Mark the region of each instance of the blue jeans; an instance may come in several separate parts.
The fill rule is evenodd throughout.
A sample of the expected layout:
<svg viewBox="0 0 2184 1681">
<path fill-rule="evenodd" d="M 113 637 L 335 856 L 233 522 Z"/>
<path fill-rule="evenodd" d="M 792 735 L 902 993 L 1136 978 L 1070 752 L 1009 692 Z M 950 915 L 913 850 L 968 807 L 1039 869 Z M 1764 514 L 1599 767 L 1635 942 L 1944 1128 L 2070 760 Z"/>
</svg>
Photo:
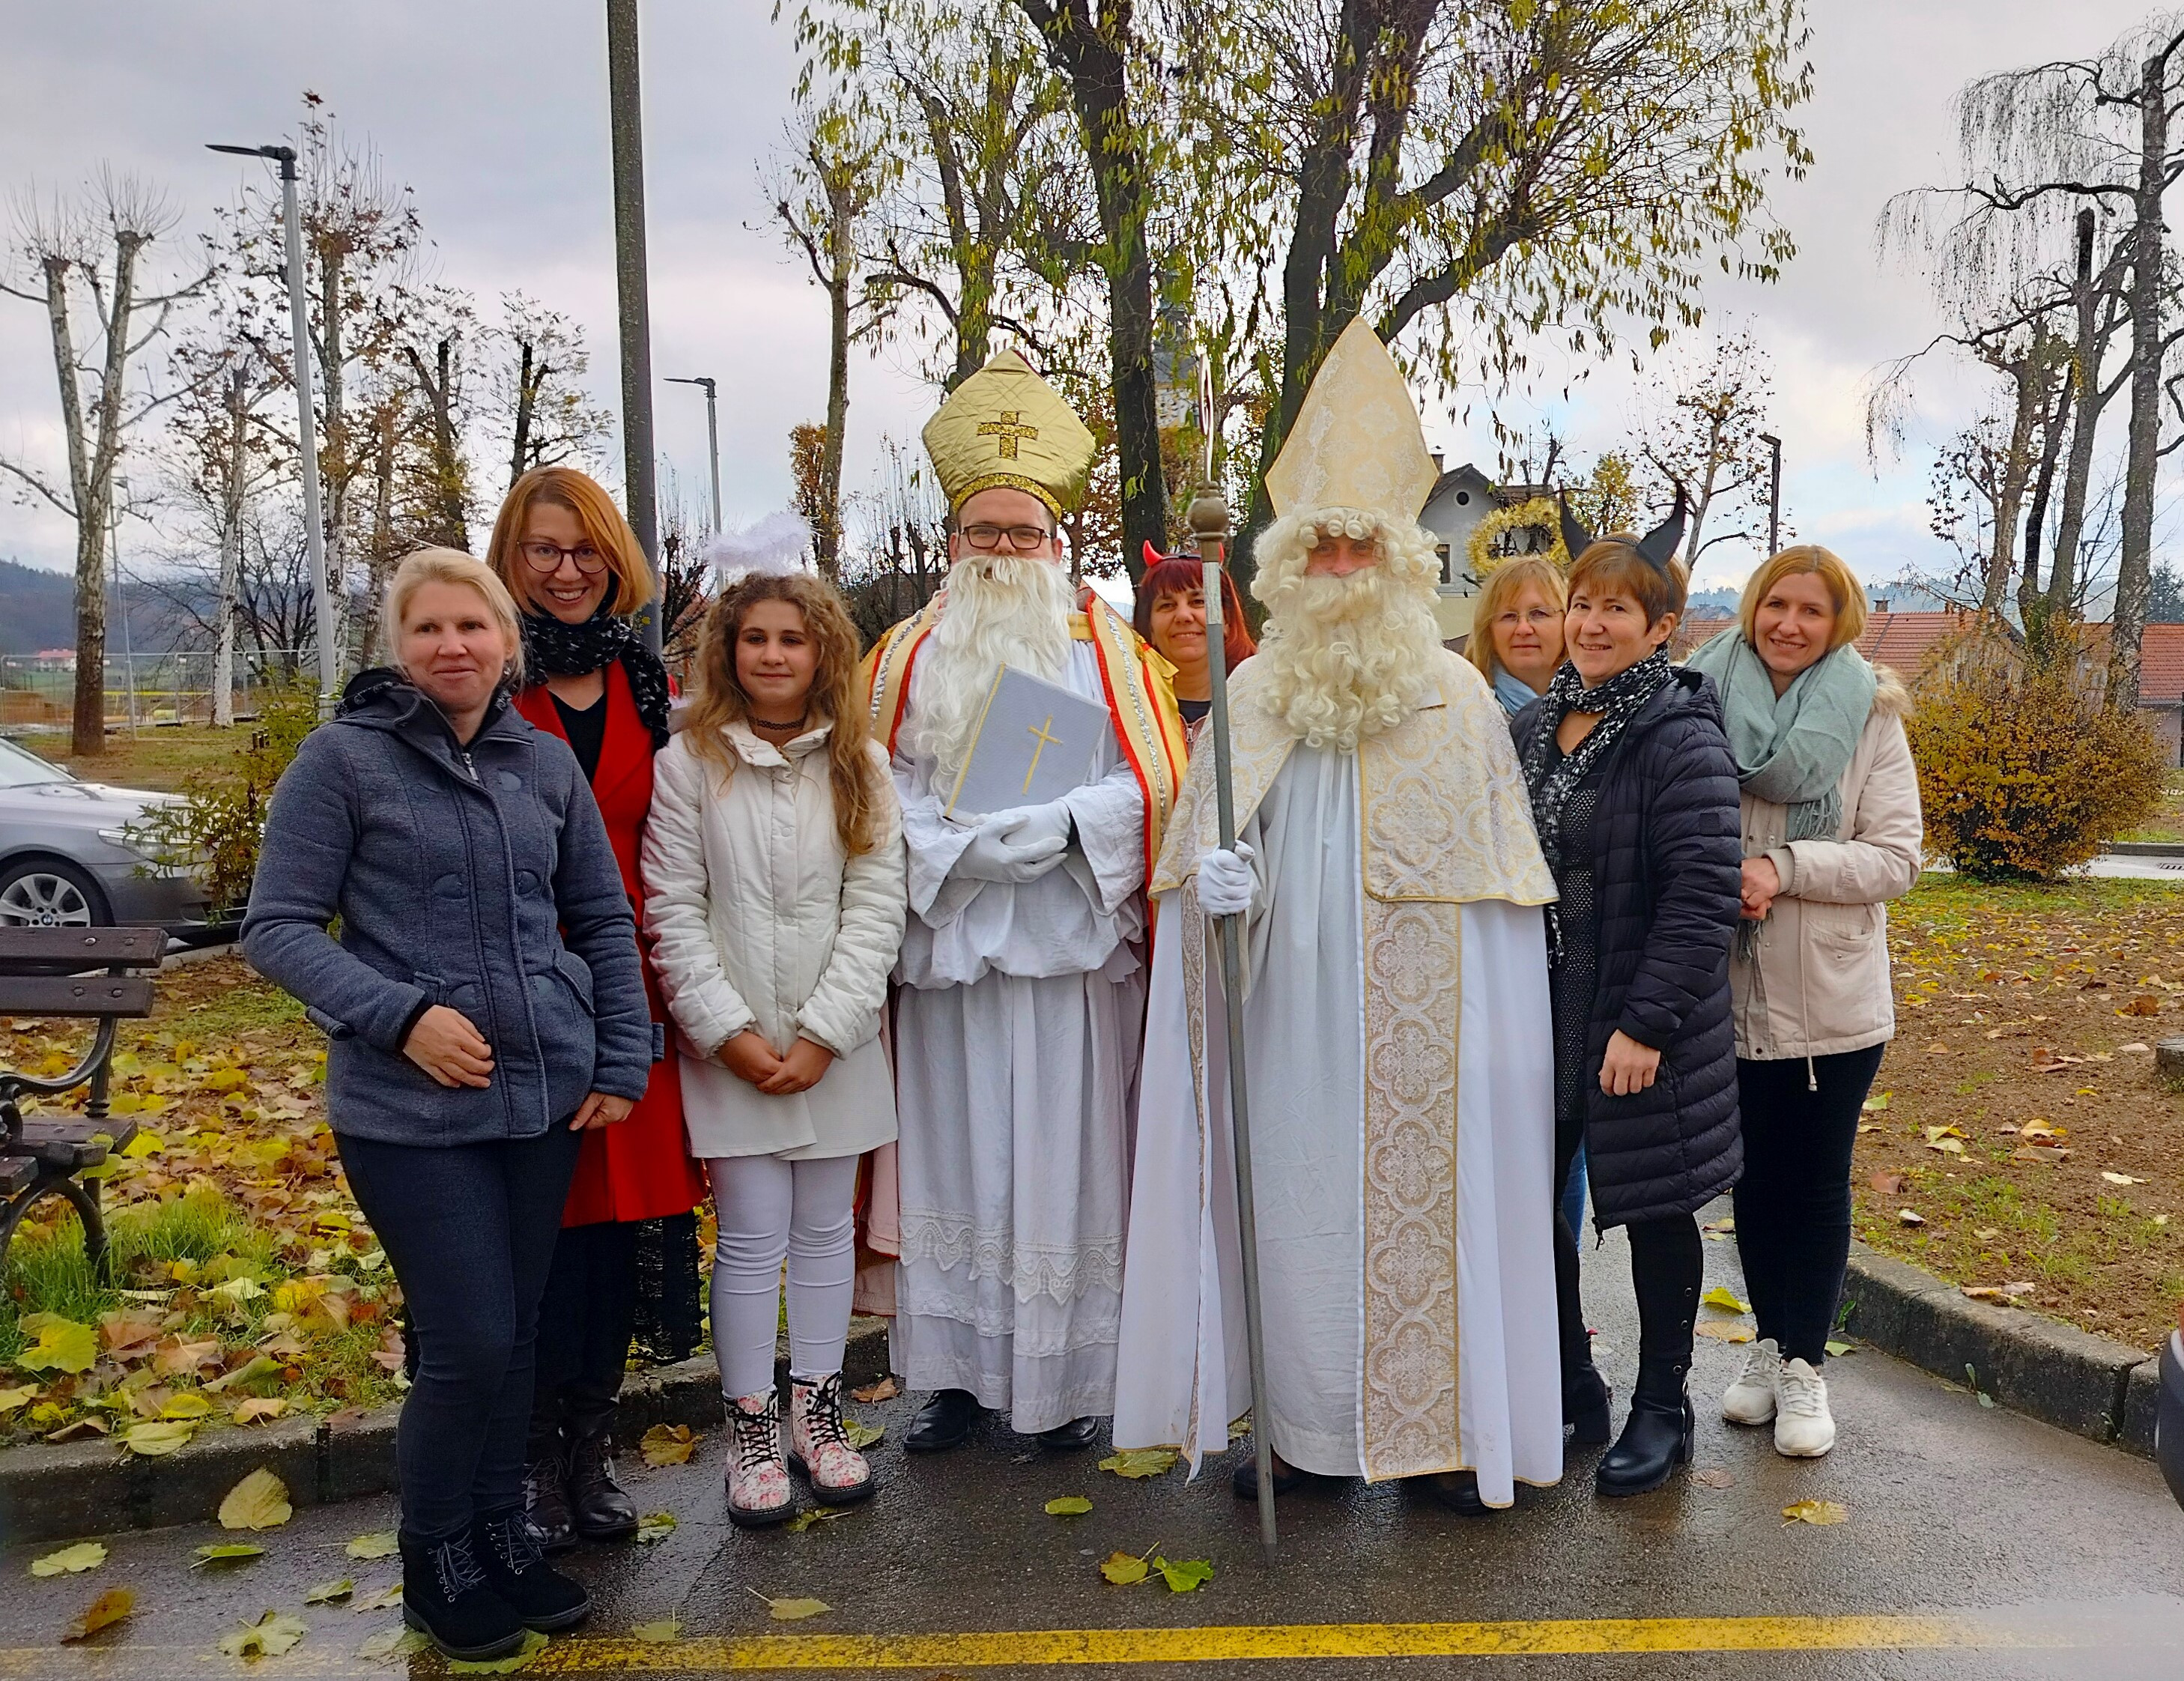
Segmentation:
<svg viewBox="0 0 2184 1681">
<path fill-rule="evenodd" d="M 1561 1194 L 1559 1209 L 1563 1221 L 1574 1235 L 1582 1233 L 1588 1184 L 1585 1147 L 1580 1143 Z"/>
<path fill-rule="evenodd" d="M 403 1406 L 397 1443 L 403 1529 L 417 1540 L 438 1540 L 467 1527 L 473 1519 L 521 1506 L 522 1470 L 532 1400 L 538 1308 L 554 1257 L 581 1136 L 563 1125 L 537 1138 L 435 1148 L 401 1145 L 335 1135 L 349 1185 L 402 1286 L 418 1359 L 414 1382 Z"/>
</svg>

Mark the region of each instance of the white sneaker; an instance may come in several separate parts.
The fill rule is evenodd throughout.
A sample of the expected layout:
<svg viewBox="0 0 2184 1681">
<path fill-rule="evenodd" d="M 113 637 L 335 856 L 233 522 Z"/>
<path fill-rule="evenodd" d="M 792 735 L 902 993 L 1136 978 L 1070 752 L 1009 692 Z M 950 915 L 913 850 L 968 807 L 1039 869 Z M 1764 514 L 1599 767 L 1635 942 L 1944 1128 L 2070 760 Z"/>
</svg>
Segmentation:
<svg viewBox="0 0 2184 1681">
<path fill-rule="evenodd" d="M 1756 1341 L 1748 1350 L 1741 1374 L 1723 1395 L 1721 1409 L 1724 1420 L 1735 1423 L 1754 1426 L 1766 1423 L 1776 1416 L 1778 1381 L 1782 1364 L 1775 1338 Z"/>
<path fill-rule="evenodd" d="M 1828 1454 L 1836 1441 L 1836 1427 L 1829 1408 L 1825 1380 L 1802 1359 L 1793 1358 L 1782 1365 L 1776 1385 L 1778 1409 L 1774 1427 L 1774 1444 L 1778 1453 L 1790 1457 L 1819 1457 Z"/>
</svg>

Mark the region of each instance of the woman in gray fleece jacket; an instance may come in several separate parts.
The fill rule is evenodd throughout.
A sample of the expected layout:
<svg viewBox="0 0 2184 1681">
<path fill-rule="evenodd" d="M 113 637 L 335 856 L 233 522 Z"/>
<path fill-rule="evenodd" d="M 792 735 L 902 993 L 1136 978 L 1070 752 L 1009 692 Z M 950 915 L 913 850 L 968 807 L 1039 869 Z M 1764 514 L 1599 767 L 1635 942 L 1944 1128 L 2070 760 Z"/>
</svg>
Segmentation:
<svg viewBox="0 0 2184 1681">
<path fill-rule="evenodd" d="M 545 1565 L 522 1516 L 521 1469 L 532 1397 L 536 1317 L 583 1129 L 620 1120 L 644 1090 L 655 1050 L 630 904 L 590 790 L 566 744 L 537 730 L 507 703 L 521 647 L 513 603 L 496 576 L 470 556 L 427 550 L 405 560 L 389 587 L 387 622 L 398 628 L 398 668 L 365 672 L 350 684 L 337 716 L 307 738 L 271 801 L 242 941 L 250 962 L 299 999 L 328 1037 L 327 1109 L 349 1183 L 402 1284 L 420 1359 L 398 1431 L 405 1616 L 451 1655 L 471 1661 L 513 1650 L 526 1630 L 569 1627 L 589 1610 L 583 1589 Z"/>
</svg>

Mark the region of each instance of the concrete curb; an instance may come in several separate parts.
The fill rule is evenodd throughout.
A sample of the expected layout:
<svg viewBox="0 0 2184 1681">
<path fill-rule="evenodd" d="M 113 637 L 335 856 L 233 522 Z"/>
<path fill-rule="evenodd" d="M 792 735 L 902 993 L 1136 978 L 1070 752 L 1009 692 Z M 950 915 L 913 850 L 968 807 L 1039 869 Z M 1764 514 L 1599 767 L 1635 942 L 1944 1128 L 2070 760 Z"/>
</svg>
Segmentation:
<svg viewBox="0 0 2184 1681">
<path fill-rule="evenodd" d="M 0 1449 L 0 1546 L 209 1521 L 234 1483 L 260 1466 L 281 1477 L 298 1507 L 388 1493 L 398 1487 L 395 1445 L 399 1403 L 336 1421 L 305 1419 L 207 1430 L 174 1454 L 151 1460 L 129 1455 L 103 1438 L 61 1444 L 35 1443 Z M 632 1376 L 624 1385 L 616 1434 L 624 1455 L 633 1455 L 637 1439 L 654 1424 L 681 1424 L 700 1429 L 719 1426 L 725 1414 L 716 1366 L 709 1354 Z M 874 1382 L 889 1371 L 887 1321 L 861 1317 L 852 1322 L 843 1371 L 851 1388 Z M 777 1382 L 787 1384 L 786 1349 L 777 1362 Z"/>
<path fill-rule="evenodd" d="M 1958 1384 L 1975 1375 L 1976 1387 L 1999 1404 L 2081 1436 L 2150 1458 L 2153 1451 L 2154 1403 L 2159 1392 L 2159 1360 L 2145 1351 L 2022 1310 L 1969 1299 L 1959 1289 L 1918 1268 L 1853 1241 L 1844 1292 L 1847 1328 L 1870 1345 Z"/>
<path fill-rule="evenodd" d="M 2146 842 L 2112 841 L 2101 848 L 2104 853 L 2115 856 L 2161 858 L 2184 858 L 2184 846 L 2173 842 Z"/>
</svg>

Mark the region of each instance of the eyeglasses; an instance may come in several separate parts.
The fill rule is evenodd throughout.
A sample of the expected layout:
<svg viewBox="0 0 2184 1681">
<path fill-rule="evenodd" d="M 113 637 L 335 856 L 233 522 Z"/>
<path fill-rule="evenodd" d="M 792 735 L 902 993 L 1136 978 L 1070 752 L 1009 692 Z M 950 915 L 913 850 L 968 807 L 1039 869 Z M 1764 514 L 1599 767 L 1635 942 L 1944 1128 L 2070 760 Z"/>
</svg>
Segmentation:
<svg viewBox="0 0 2184 1681">
<path fill-rule="evenodd" d="M 1535 628 L 1544 626 L 1563 617 L 1562 614 L 1543 608 L 1535 608 L 1520 614 L 1512 610 L 1497 615 L 1494 623 L 1498 626 L 1513 628 L 1521 623 Z"/>
<path fill-rule="evenodd" d="M 568 549 L 546 541 L 524 541 L 518 548 L 528 567 L 544 576 L 558 570 L 564 557 L 574 562 L 582 574 L 596 575 L 606 567 L 607 558 L 588 542 Z"/>
<path fill-rule="evenodd" d="M 972 549 L 990 553 L 1005 545 L 1016 552 L 1030 552 L 1050 539 L 1053 533 L 1043 527 L 1021 526 L 1004 527 L 981 523 L 962 527 L 961 533 Z"/>
</svg>

